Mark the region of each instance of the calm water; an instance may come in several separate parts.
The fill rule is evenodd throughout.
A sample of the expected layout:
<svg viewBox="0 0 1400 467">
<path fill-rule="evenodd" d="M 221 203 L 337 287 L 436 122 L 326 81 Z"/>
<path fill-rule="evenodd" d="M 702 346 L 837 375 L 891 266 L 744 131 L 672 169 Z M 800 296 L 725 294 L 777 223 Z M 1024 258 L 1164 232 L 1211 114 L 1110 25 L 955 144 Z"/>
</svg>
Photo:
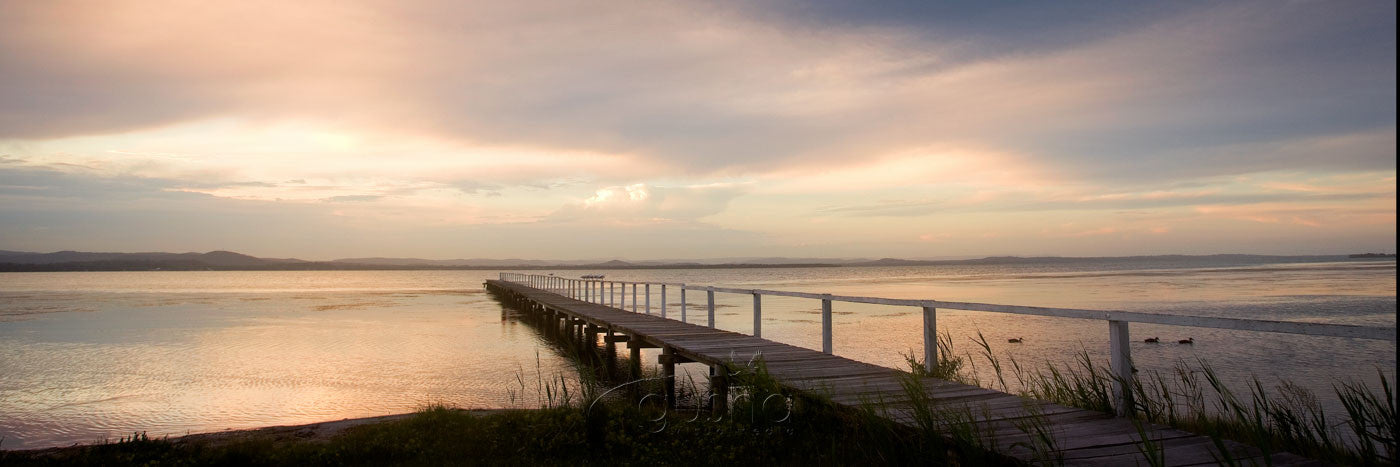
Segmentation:
<svg viewBox="0 0 1400 467">
<path fill-rule="evenodd" d="M 433 402 L 480 408 L 535 405 L 536 378 L 570 374 L 568 366 L 536 333 L 481 290 L 481 283 L 498 271 L 339 271 L 331 272 L 125 272 L 0 273 L 0 448 L 27 448 L 96 441 L 142 430 L 157 436 L 406 412 Z M 1089 263 L 875 268 L 807 268 L 601 271 L 611 279 L 664 281 L 856 295 L 1107 309 L 1383 326 L 1396 326 L 1396 267 L 1394 261 L 1261 264 L 1193 259 Z M 1268 382 L 1287 379 L 1327 392 L 1335 379 L 1374 379 L 1378 367 L 1394 378 L 1395 346 L 1384 342 L 1142 325 L 1132 326 L 1134 358 L 1141 369 L 1165 368 L 1182 359 L 1205 358 L 1233 380 L 1256 374 Z M 1068 361 L 1081 350 L 1106 361 L 1107 326 L 1104 322 L 940 310 L 939 329 L 952 333 L 958 352 L 973 350 L 970 337 L 983 332 L 997 353 L 1027 365 Z M 836 354 L 892 367 L 903 367 L 902 354 L 921 350 L 920 312 L 915 308 L 836 303 L 834 345 Z M 820 303 L 812 300 L 765 297 L 764 337 L 801 346 L 820 348 Z M 751 297 L 717 294 L 717 326 L 751 332 Z M 1153 335 L 1164 341 L 1195 337 L 1196 346 L 1140 343 Z M 704 323 L 703 308 L 692 307 L 689 321 Z M 669 294 L 672 317 L 678 315 L 679 295 Z M 543 271 L 572 276 L 596 271 Z M 1024 337 L 1024 344 L 1006 344 L 1008 337 Z M 690 304 L 704 303 L 702 294 L 692 294 Z"/>
</svg>

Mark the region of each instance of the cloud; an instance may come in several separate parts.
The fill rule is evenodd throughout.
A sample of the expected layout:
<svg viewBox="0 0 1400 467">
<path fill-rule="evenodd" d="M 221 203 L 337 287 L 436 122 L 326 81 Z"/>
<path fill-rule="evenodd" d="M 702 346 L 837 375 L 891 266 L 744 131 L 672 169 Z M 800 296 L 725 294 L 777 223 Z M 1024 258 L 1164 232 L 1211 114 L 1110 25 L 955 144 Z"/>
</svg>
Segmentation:
<svg viewBox="0 0 1400 467">
<path fill-rule="evenodd" d="M 545 219 L 550 222 L 609 222 L 635 224 L 681 223 L 692 223 L 725 210 L 731 201 L 745 192 L 747 185 L 728 183 L 685 186 L 655 186 L 639 183 L 623 186 L 612 186 L 599 189 L 587 198 L 559 209 Z"/>
<path fill-rule="evenodd" d="M 1382 143 L 1394 140 L 1394 4 L 1348 5 L 1257 3 L 1117 8 L 1114 15 L 1092 14 L 1087 27 L 1073 7 L 861 7 L 861 14 L 840 6 L 619 3 L 383 4 L 229 2 L 198 5 L 113 2 L 98 11 L 82 3 L 44 2 L 11 5 L 0 27 L 0 68 L 10 70 L 0 103 L 0 137 L 33 138 L 128 131 L 229 115 L 256 120 L 312 119 L 363 131 L 428 135 L 452 141 L 631 154 L 695 175 L 771 169 L 796 162 L 850 163 L 912 147 L 973 141 L 1022 154 L 1079 177 L 1180 177 L 1226 159 L 1223 170 L 1328 166 L 1387 168 L 1395 165 Z M 1272 156 L 1267 144 L 1379 132 L 1347 156 L 1326 159 Z M 1250 145 L 1265 145 L 1260 150 L 1229 152 Z"/>
<path fill-rule="evenodd" d="M 1185 246 L 1191 240 L 1256 247 L 1247 237 L 1271 235 L 1259 248 L 1307 241 L 1333 246 L 1320 232 L 1393 244 L 1393 230 L 1375 222 L 1394 218 L 1395 110 L 1395 3 L 1333 4 L 1302 2 L 1017 5 L 776 1 L 690 3 L 553 1 L 500 3 L 186 2 L 117 0 L 96 8 L 81 2 L 12 2 L 0 7 L 0 196 L 5 220 L 77 229 L 80 219 L 44 224 L 44 209 L 114 220 L 96 207 L 170 212 L 187 224 L 222 225 L 215 215 L 267 208 L 268 216 L 227 214 L 248 222 L 299 222 L 294 232 L 337 232 L 347 245 L 457 245 L 469 238 L 496 249 L 549 241 L 556 228 L 620 242 L 615 251 L 665 247 L 671 241 L 733 249 L 883 256 L 924 247 L 1003 254 L 1034 239 L 1016 235 L 1069 216 L 1079 223 L 1052 233 L 1072 248 L 1092 249 L 1097 240 L 1158 233 L 1160 245 Z M 558 251 L 582 245 L 590 251 L 606 249 L 572 237 Z M 1117 228 L 1121 235 L 1069 236 L 1101 228 Z"/>
<path fill-rule="evenodd" d="M 438 258 L 475 256 L 537 258 L 659 258 L 685 256 L 700 251 L 731 251 L 743 254 L 759 254 L 772 241 L 765 234 L 716 226 L 680 218 L 714 209 L 697 207 L 718 196 L 716 188 L 690 187 L 653 189 L 659 203 L 645 211 L 675 218 L 667 221 L 651 221 L 620 230 L 611 221 L 617 217 L 546 221 L 504 206 L 454 204 L 443 206 L 417 201 L 403 204 L 393 199 L 355 196 L 298 202 L 227 198 L 177 190 L 179 181 L 61 171 L 45 167 L 4 167 L 0 171 L 0 235 L 5 247 L 23 251 L 53 251 L 67 249 L 91 251 L 204 251 L 230 249 L 263 256 L 333 259 L 360 253 Z"/>
<path fill-rule="evenodd" d="M 341 196 L 335 196 L 325 199 L 330 202 L 354 202 L 375 201 L 383 198 L 382 196 L 374 195 L 343 195 Z"/>
</svg>

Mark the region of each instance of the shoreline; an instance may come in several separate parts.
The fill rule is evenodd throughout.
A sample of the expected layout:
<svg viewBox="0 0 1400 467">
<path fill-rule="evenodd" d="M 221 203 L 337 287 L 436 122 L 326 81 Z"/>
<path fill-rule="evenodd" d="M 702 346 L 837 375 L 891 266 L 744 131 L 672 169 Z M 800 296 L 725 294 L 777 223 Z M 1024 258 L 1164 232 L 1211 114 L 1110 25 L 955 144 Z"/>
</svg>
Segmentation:
<svg viewBox="0 0 1400 467">
<path fill-rule="evenodd" d="M 263 440 L 276 442 L 287 441 L 304 441 L 325 442 L 351 428 L 407 419 L 419 414 L 420 411 L 404 413 L 324 421 L 297 425 L 278 425 L 197 433 L 156 438 L 176 445 L 199 444 L 210 446 L 218 446 L 247 440 Z M 60 454 L 71 450 L 116 443 L 111 439 L 100 442 L 70 444 L 72 445 L 19 449 L 8 449 L 0 448 L 0 452 L 39 457 Z M 511 411 L 526 410 L 530 409 L 450 409 L 459 412 L 479 416 L 488 416 Z"/>
</svg>

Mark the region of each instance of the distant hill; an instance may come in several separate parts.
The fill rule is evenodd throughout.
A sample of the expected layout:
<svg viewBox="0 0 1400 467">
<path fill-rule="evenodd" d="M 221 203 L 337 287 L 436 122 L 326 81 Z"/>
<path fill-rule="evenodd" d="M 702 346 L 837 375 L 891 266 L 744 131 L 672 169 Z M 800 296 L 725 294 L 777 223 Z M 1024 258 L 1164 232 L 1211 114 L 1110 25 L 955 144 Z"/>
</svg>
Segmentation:
<svg viewBox="0 0 1400 467">
<path fill-rule="evenodd" d="M 368 265 L 416 266 L 451 267 L 489 267 L 512 266 L 539 266 L 597 264 L 597 260 L 583 261 L 557 261 L 510 259 L 486 259 L 482 258 L 437 260 L 414 258 L 399 258 L 370 257 L 366 258 L 347 258 L 330 261 L 336 263 Z"/>
<path fill-rule="evenodd" d="M 636 269 L 798 267 L 889 267 L 947 265 L 986 265 L 1118 263 L 1114 268 L 1153 264 L 1163 267 L 1175 267 L 1174 263 L 1199 263 L 1206 260 L 1223 266 L 1293 262 L 1344 261 L 1349 259 L 1344 255 L 1310 256 L 1276 256 L 1231 254 L 1209 255 L 1175 255 L 1108 257 L 1025 257 L 1007 256 L 964 259 L 917 260 L 893 258 L 878 259 L 761 257 L 755 258 L 724 258 L 701 260 L 593 260 L 455 259 L 441 260 L 375 257 L 337 259 L 332 261 L 308 261 L 286 258 L 261 258 L 229 251 L 214 251 L 203 253 L 172 253 L 160 252 L 126 253 L 66 251 L 41 253 L 0 250 L 0 271 L 111 271 L 134 270 L 359 270 L 404 269 Z M 1360 259 L 1394 258 L 1394 255 L 1369 254 L 1351 256 Z"/>
<path fill-rule="evenodd" d="M 130 253 L 62 251 L 49 253 L 0 251 L 0 271 L 17 272 L 66 271 L 189 270 L 369 270 L 392 269 L 562 269 L 691 268 L 831 266 L 811 263 L 791 264 L 772 264 L 667 262 L 655 261 L 634 263 L 620 260 L 575 260 L 565 261 L 506 259 L 464 259 L 434 260 L 414 258 L 393 258 L 375 257 L 339 259 L 331 261 L 307 261 L 298 259 L 260 258 L 229 251 L 213 251 L 205 253 L 176 253 L 154 252 Z"/>
<path fill-rule="evenodd" d="M 304 261 L 291 259 L 260 258 L 229 251 L 213 251 L 205 253 L 170 253 L 158 252 L 136 253 L 117 253 L 62 251 L 50 253 L 33 253 L 5 251 L 0 253 L 0 262 L 19 264 L 49 264 L 115 262 L 137 262 L 160 263 L 164 262 L 198 264 L 223 267 L 239 267 L 300 262 Z"/>
<path fill-rule="evenodd" d="M 1324 255 L 1290 256 L 1235 254 L 1216 254 L 1212 255 L 1151 255 L 1104 257 L 1069 257 L 1047 256 L 1034 257 L 998 256 L 970 259 L 948 260 L 909 260 L 890 258 L 884 258 L 879 260 L 848 263 L 847 266 L 915 266 L 938 265 L 968 265 L 1057 264 L 1112 263 L 1163 263 L 1177 261 L 1181 262 L 1206 260 L 1223 263 L 1248 264 L 1258 264 L 1292 262 L 1340 261 L 1349 259 L 1344 255 Z"/>
<path fill-rule="evenodd" d="M 615 259 L 609 260 L 592 259 L 588 260 L 555 260 L 493 259 L 481 258 L 436 260 L 416 258 L 362 257 L 337 259 L 331 262 L 370 265 L 461 267 L 468 266 L 477 267 L 526 266 L 598 266 L 613 262 L 623 263 L 619 267 L 718 265 L 742 264 L 747 265 L 799 265 L 803 264 L 820 265 L 842 265 L 870 261 L 864 258 L 854 259 L 763 257 L 734 257 L 726 258 L 692 259 L 640 260 L 627 261 Z"/>
</svg>

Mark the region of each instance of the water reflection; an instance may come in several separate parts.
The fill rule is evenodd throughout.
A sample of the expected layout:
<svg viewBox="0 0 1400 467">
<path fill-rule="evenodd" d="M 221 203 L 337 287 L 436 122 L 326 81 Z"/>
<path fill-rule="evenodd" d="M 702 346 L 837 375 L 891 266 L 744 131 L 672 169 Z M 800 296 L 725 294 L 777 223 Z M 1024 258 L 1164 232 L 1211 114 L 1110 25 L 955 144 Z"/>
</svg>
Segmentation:
<svg viewBox="0 0 1400 467">
<path fill-rule="evenodd" d="M 533 332 L 516 332 L 515 318 L 478 289 L 395 292 L 168 294 L 135 293 L 79 298 L 96 312 L 47 313 L 0 324 L 0 435 L 8 449 L 96 441 L 144 430 L 153 436 L 320 421 L 406 412 L 434 402 L 472 408 L 511 406 L 511 395 L 529 399 L 533 387 L 520 388 L 518 373 L 572 374 L 567 362 L 543 348 Z"/>
<path fill-rule="evenodd" d="M 536 405 L 537 379 L 575 374 L 554 340 L 488 296 L 479 285 L 495 271 L 313 271 L 303 272 L 0 273 L 0 433 L 6 449 L 96 441 L 144 430 L 155 435 L 301 423 L 411 411 L 430 402 L 476 408 Z M 1245 266 L 1169 264 L 1155 269 L 1036 267 L 1025 266 L 608 271 L 609 278 L 694 283 L 840 294 L 1130 310 L 1183 314 L 1396 326 L 1395 262 Z M 1370 341 L 1144 325 L 1132 326 L 1134 362 L 1144 370 L 1163 369 L 1183 360 L 1207 359 L 1232 381 L 1258 374 L 1269 383 L 1287 378 L 1327 395 L 1335 379 L 1374 379 L 1376 367 L 1394 375 L 1394 344 Z M 951 334 L 960 353 L 972 350 L 971 338 L 984 332 L 996 352 L 1030 367 L 1070 362 L 1080 350 L 1106 362 L 1107 326 L 1104 322 L 940 310 L 939 329 Z M 921 353 L 921 319 L 917 308 L 838 303 L 834 311 L 836 355 L 892 367 L 904 367 L 903 353 Z M 819 304 L 812 300 L 764 297 L 764 338 L 815 349 L 821 348 Z M 752 332 L 751 296 L 716 294 L 716 326 L 730 331 Z M 702 294 L 689 298 L 690 322 L 705 322 Z M 681 365 L 681 378 L 704 382 L 704 366 Z M 654 367 L 657 352 L 648 348 L 641 361 Z M 1193 347 L 1168 343 L 1187 336 L 1197 338 Z M 672 290 L 670 312 L 677 317 L 679 296 Z M 976 370 L 990 382 L 990 369 L 980 362 Z M 1165 343 L 1145 344 L 1140 339 L 1159 335 Z M 1008 337 L 1025 337 L 1024 344 L 1008 344 Z M 544 271 L 576 277 L 581 271 Z M 652 304 L 660 306 L 659 290 L 653 290 Z M 615 367 L 626 359 L 607 359 Z"/>
</svg>

